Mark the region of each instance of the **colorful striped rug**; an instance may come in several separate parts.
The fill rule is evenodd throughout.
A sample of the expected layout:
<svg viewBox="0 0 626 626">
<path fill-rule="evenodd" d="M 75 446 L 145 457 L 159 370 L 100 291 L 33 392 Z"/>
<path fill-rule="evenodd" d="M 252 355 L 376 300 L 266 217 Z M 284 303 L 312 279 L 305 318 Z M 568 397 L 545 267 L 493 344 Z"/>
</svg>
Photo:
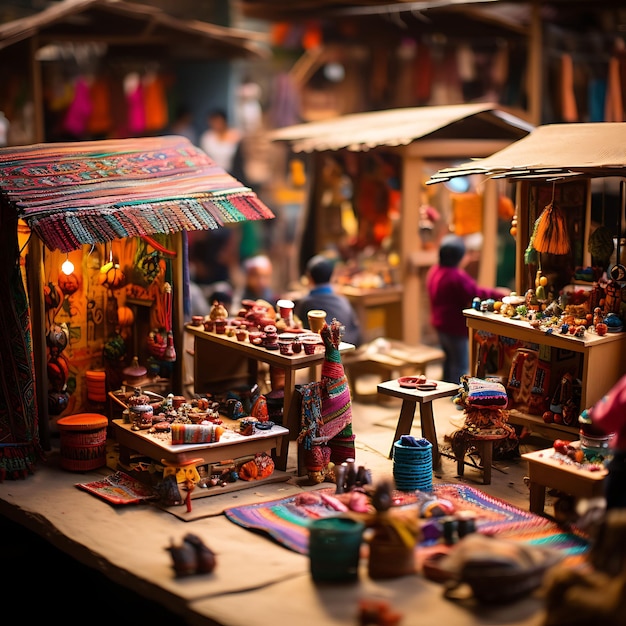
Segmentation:
<svg viewBox="0 0 626 626">
<path fill-rule="evenodd" d="M 589 541 L 581 534 L 565 531 L 552 520 L 518 508 L 468 485 L 458 484 L 435 484 L 431 495 L 452 502 L 456 511 L 466 510 L 474 513 L 478 532 L 534 545 L 548 547 L 562 551 L 575 561 L 584 555 L 589 547 Z M 291 496 L 283 499 L 231 508 L 225 511 L 226 518 L 245 528 L 262 532 L 289 549 L 304 554 L 308 554 L 308 526 L 311 520 L 338 515 L 337 511 L 321 503 L 302 505 L 296 504 L 297 496 Z M 420 499 L 427 497 L 418 492 L 416 497 L 404 496 L 400 503 L 404 506 L 414 506 L 417 510 Z M 319 490 L 332 495 L 336 489 L 332 488 Z"/>
</svg>

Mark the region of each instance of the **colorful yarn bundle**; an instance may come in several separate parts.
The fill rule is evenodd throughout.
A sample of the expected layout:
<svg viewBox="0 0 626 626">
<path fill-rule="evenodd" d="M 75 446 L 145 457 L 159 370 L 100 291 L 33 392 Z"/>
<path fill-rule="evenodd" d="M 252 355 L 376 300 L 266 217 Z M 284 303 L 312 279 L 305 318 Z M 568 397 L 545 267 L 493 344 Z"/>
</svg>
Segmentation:
<svg viewBox="0 0 626 626">
<path fill-rule="evenodd" d="M 321 381 L 306 384 L 301 387 L 302 399 L 301 430 L 297 441 L 304 447 L 304 462 L 310 477 L 324 471 L 330 462 L 339 464 L 355 456 L 354 435 L 352 429 L 351 395 L 338 347 L 341 340 L 341 324 L 334 318 L 330 325 L 326 324 L 320 333 L 325 345 L 325 356 L 321 372 Z"/>
<path fill-rule="evenodd" d="M 224 428 L 218 425 L 212 423 L 206 424 L 190 424 L 174 423 L 171 425 L 172 445 L 184 444 L 207 443 L 214 443 L 220 440 L 221 436 L 224 432 Z"/>
</svg>

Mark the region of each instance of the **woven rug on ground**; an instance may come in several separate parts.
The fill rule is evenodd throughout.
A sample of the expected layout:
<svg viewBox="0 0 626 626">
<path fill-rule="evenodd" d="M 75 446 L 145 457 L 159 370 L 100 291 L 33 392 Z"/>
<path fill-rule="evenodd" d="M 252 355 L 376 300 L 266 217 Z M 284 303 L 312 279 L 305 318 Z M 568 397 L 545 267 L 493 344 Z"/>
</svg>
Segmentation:
<svg viewBox="0 0 626 626">
<path fill-rule="evenodd" d="M 491 535 L 563 551 L 566 556 L 577 560 L 583 556 L 589 547 L 589 542 L 584 536 L 563 530 L 552 520 L 518 508 L 468 485 L 456 484 L 436 484 L 430 493 L 416 492 L 415 496 L 406 493 L 399 505 L 419 507 L 420 502 L 433 496 L 450 501 L 456 511 L 470 511 L 475 514 L 477 532 Z M 232 508 L 225 510 L 225 517 L 245 528 L 263 532 L 282 545 L 301 554 L 308 554 L 308 525 L 312 519 L 339 515 L 338 511 L 323 503 L 296 504 L 296 495 L 278 500 Z M 317 493 L 334 494 L 335 488 L 321 489 Z"/>
</svg>

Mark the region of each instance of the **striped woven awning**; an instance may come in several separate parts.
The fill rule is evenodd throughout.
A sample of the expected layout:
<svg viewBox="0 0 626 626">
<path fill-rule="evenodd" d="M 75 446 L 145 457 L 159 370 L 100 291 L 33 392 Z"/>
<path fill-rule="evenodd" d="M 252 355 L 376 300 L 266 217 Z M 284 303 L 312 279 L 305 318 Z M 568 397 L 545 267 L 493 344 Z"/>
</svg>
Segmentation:
<svg viewBox="0 0 626 626">
<path fill-rule="evenodd" d="M 0 149 L 0 199 L 2 211 L 14 210 L 51 250 L 71 251 L 85 244 L 102 243 L 120 238 L 173 232 L 212 229 L 231 223 L 274 218 L 273 214 L 254 192 L 214 163 L 211 158 L 185 138 L 178 136 L 155 137 L 97 141 L 41 144 Z"/>
</svg>

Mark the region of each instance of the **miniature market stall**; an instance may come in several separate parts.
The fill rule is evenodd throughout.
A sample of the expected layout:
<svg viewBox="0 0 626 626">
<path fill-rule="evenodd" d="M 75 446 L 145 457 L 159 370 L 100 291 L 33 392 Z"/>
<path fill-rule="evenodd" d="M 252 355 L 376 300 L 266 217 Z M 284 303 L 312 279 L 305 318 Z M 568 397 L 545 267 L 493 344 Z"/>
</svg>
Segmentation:
<svg viewBox="0 0 626 626">
<path fill-rule="evenodd" d="M 182 375 L 175 348 L 182 349 L 184 287 L 187 283 L 185 231 L 219 228 L 227 223 L 270 218 L 274 216 L 249 188 L 243 186 L 184 137 L 161 137 L 34 145 L 0 150 L 0 177 L 5 297 L 3 301 L 3 344 L 7 358 L 2 360 L 3 400 L 1 429 L 3 436 L 2 461 L 9 472 L 30 470 L 41 440 L 45 448 L 49 443 L 50 417 L 80 412 L 99 377 L 88 379 L 86 373 L 104 370 L 107 378 L 117 374 L 136 383 L 147 372 L 146 363 L 157 370 L 153 375 L 166 375 L 171 392 L 181 393 Z M 106 399 L 99 395 L 96 399 L 102 411 Z M 109 379 L 109 389 L 116 387 Z"/>
<path fill-rule="evenodd" d="M 322 251 L 335 250 L 343 259 L 343 271 L 337 271 L 338 289 L 346 294 L 361 313 L 366 342 L 382 335 L 416 345 L 421 340 L 428 305 L 423 286 L 423 271 L 437 260 L 437 241 L 450 225 L 460 234 L 484 233 L 484 240 L 478 273 L 483 284 L 495 284 L 498 199 L 497 184 L 450 193 L 446 189 L 430 195 L 423 184 L 436 169 L 468 157 L 491 154 L 528 133 L 533 126 L 489 103 L 445 106 L 430 106 L 353 114 L 280 129 L 270 135 L 275 142 L 287 142 L 294 153 L 309 153 L 307 206 L 301 217 L 300 232 L 301 268 L 310 256 Z"/>
<path fill-rule="evenodd" d="M 552 124 L 536 128 L 529 136 L 491 156 L 443 170 L 431 177 L 430 183 L 446 182 L 458 176 L 478 175 L 508 179 L 517 183 L 516 210 L 510 229 L 516 240 L 516 292 L 499 304 L 484 302 L 465 312 L 471 342 L 470 366 L 472 375 L 501 377 L 510 397 L 510 419 L 546 436 L 577 437 L 579 412 L 597 402 L 626 371 L 626 334 L 622 331 L 626 314 L 626 274 L 622 259 L 626 197 L 626 165 L 623 148 L 626 132 L 625 123 Z"/>
</svg>

